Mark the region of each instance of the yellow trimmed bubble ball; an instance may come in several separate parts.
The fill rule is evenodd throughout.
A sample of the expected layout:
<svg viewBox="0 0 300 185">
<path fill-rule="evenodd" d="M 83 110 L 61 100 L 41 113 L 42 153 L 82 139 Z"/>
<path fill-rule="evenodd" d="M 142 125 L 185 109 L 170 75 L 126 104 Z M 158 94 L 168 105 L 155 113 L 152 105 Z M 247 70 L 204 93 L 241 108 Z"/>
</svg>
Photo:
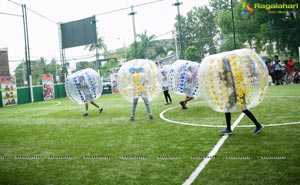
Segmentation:
<svg viewBox="0 0 300 185">
<path fill-rule="evenodd" d="M 208 56 L 203 59 L 200 66 L 200 70 L 198 79 L 199 83 L 199 88 L 201 93 L 212 109 L 218 112 L 235 112 L 249 109 L 256 106 L 262 102 L 266 93 L 269 83 L 269 78 L 268 69 L 265 63 L 257 53 L 249 49 L 240 49 Z M 216 103 L 215 99 L 216 95 L 218 98 L 218 103 Z"/>
<path fill-rule="evenodd" d="M 118 73 L 117 84 L 118 82 L 118 89 L 123 98 L 127 101 L 132 102 L 134 98 L 139 98 L 139 101 L 143 101 L 138 97 L 147 97 L 149 101 L 156 99 L 159 95 L 161 91 L 161 80 L 160 71 L 157 65 L 153 61 L 145 59 L 135 59 L 124 63 L 121 67 Z"/>
</svg>

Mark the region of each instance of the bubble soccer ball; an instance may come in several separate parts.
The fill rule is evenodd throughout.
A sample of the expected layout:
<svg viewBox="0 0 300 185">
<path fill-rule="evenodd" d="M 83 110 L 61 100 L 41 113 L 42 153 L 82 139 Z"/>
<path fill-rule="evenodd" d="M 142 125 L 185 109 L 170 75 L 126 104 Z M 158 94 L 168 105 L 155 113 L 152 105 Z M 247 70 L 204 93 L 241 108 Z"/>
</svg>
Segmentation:
<svg viewBox="0 0 300 185">
<path fill-rule="evenodd" d="M 160 70 L 161 80 L 162 88 L 164 91 L 164 89 L 168 90 L 168 73 L 171 65 L 163 65 L 165 66 L 161 66 Z"/>
<path fill-rule="evenodd" d="M 127 101 L 132 102 L 133 98 L 143 97 L 147 97 L 149 101 L 151 101 L 157 98 L 161 91 L 161 82 L 159 74 L 159 69 L 153 61 L 144 59 L 134 59 L 123 64 L 118 73 L 118 87 L 119 91 L 123 98 Z M 138 100 L 141 101 L 141 99 Z"/>
<path fill-rule="evenodd" d="M 101 96 L 103 88 L 102 83 L 102 79 L 98 73 L 94 70 L 90 68 L 88 68 L 76 72 L 70 75 L 66 80 L 65 85 L 66 93 L 70 100 L 71 100 L 75 103 L 79 104 L 83 104 L 87 102 L 89 102 L 98 98 Z"/>
<path fill-rule="evenodd" d="M 177 94 L 185 95 L 191 97 L 197 98 L 200 94 L 199 91 L 198 76 L 200 64 L 198 63 L 186 60 L 176 60 L 171 66 L 168 73 L 168 85 L 172 91 L 176 93 Z"/>
<path fill-rule="evenodd" d="M 269 83 L 268 76 L 269 78 L 267 66 L 264 61 L 253 51 L 249 49 L 241 49 L 233 51 L 221 53 L 205 57 L 201 63 L 199 77 L 200 90 L 204 97 L 207 101 L 209 106 L 214 110 L 218 112 L 234 112 L 249 109 L 259 104 L 263 99 Z"/>
</svg>

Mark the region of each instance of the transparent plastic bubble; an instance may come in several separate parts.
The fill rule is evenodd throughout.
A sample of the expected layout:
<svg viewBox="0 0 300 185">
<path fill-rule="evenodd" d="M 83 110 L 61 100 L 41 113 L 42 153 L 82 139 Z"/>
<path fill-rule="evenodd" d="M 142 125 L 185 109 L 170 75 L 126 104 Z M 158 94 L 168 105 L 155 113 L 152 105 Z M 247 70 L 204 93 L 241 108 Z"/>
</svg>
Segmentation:
<svg viewBox="0 0 300 185">
<path fill-rule="evenodd" d="M 190 97 L 197 98 L 200 94 L 199 92 L 198 75 L 200 64 L 198 63 L 186 60 L 176 60 L 170 67 L 168 74 L 168 82 L 170 90 L 171 90 L 177 94 L 185 95 Z"/>
<path fill-rule="evenodd" d="M 158 67 L 153 61 L 144 59 L 134 59 L 123 64 L 118 73 L 118 87 L 119 91 L 123 98 L 127 101 L 132 102 L 133 98 L 143 97 L 147 97 L 149 101 L 156 99 L 159 95 L 161 91 L 161 85 L 160 72 Z M 143 101 L 140 98 L 139 101 Z"/>
<path fill-rule="evenodd" d="M 168 87 L 168 72 L 170 68 L 171 65 L 163 65 L 165 66 L 161 66 L 160 71 L 161 78 L 161 82 L 163 89 Z"/>
<path fill-rule="evenodd" d="M 68 76 L 65 83 L 65 87 L 67 96 L 75 103 L 79 104 L 83 104 L 87 102 L 89 102 L 98 98 L 102 95 L 103 86 L 102 85 L 102 79 L 98 73 L 94 70 L 90 68 L 88 68 L 76 72 Z"/>
<path fill-rule="evenodd" d="M 261 103 L 266 93 L 269 82 L 269 76 L 267 67 L 264 61 L 253 51 L 249 49 L 240 49 L 232 51 L 216 54 L 205 57 L 201 63 L 199 77 L 200 90 L 204 97 L 207 101 L 209 106 L 214 110 L 220 112 L 234 112 L 249 109 Z"/>
</svg>

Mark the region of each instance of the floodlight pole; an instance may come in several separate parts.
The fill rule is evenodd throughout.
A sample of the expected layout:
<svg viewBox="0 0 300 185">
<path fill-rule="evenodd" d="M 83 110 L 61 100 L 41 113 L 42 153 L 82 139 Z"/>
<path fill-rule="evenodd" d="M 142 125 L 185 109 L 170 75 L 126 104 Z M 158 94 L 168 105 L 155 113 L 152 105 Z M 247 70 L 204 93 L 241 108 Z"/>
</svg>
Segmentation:
<svg viewBox="0 0 300 185">
<path fill-rule="evenodd" d="M 268 14 L 268 23 L 269 37 L 269 42 L 270 54 L 273 55 L 273 50 L 272 35 L 272 27 L 270 18 L 270 14 Z"/>
<path fill-rule="evenodd" d="M 234 17 L 233 8 L 233 4 L 232 0 L 231 1 L 231 7 L 232 21 L 233 36 L 234 42 L 234 49 L 238 48 L 236 47 L 236 43 L 235 28 Z"/>
<path fill-rule="evenodd" d="M 135 56 L 135 58 L 138 58 L 137 53 L 137 47 L 136 32 L 135 23 L 135 19 L 134 15 L 138 12 L 134 12 L 133 6 L 131 6 L 131 11 L 128 15 L 132 16 L 133 27 L 134 37 L 134 46 L 135 52 L 134 50 Z"/>
<path fill-rule="evenodd" d="M 67 70 L 66 63 L 65 50 L 63 49 L 62 42 L 62 34 L 61 27 L 62 23 L 58 23 L 58 35 L 59 39 L 60 55 L 60 59 L 62 67 L 62 72 L 64 76 L 64 81 L 66 80 L 67 76 Z"/>
<path fill-rule="evenodd" d="M 183 4 L 184 3 L 180 2 L 177 0 L 176 3 L 173 4 L 173 6 L 177 6 L 177 11 L 178 23 L 179 37 L 181 50 L 181 54 L 180 58 L 186 59 L 185 58 L 185 50 L 184 35 L 182 30 L 181 21 L 179 6 Z"/>
<path fill-rule="evenodd" d="M 25 50 L 25 58 L 27 70 L 28 81 L 29 89 L 31 97 L 31 102 L 34 102 L 33 92 L 32 83 L 31 67 L 30 54 L 29 40 L 28 29 L 27 16 L 26 5 L 24 4 L 21 5 L 22 9 L 22 13 L 23 21 L 24 32 Z"/>
<path fill-rule="evenodd" d="M 176 30 L 172 31 L 172 33 L 174 38 L 175 46 L 176 61 L 177 60 L 179 59 L 178 54 L 178 48 L 177 43 Z"/>
<path fill-rule="evenodd" d="M 100 65 L 101 68 L 101 61 L 99 65 L 98 66 L 99 56 L 100 55 L 99 48 L 99 44 L 97 40 L 96 47 L 96 68 L 97 70 Z M 100 73 L 99 72 L 99 74 L 100 74 Z"/>
</svg>

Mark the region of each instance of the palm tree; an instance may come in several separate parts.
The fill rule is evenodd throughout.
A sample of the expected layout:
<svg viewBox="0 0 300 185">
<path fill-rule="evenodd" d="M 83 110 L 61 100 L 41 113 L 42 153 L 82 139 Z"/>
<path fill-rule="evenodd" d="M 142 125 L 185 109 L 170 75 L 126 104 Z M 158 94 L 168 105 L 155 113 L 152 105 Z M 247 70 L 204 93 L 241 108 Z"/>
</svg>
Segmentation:
<svg viewBox="0 0 300 185">
<path fill-rule="evenodd" d="M 99 37 L 97 40 L 97 43 L 90 44 L 85 46 L 85 49 L 87 49 L 88 47 L 89 51 L 93 51 L 96 50 L 97 47 L 100 51 L 102 48 L 105 52 L 107 49 L 107 47 L 104 42 L 103 37 Z"/>
<path fill-rule="evenodd" d="M 147 30 L 145 30 L 144 33 L 140 34 L 139 34 L 136 36 L 140 39 L 138 52 L 139 56 L 139 58 L 146 58 L 150 57 L 148 55 L 148 51 L 153 45 L 153 41 L 156 36 L 154 35 L 152 35 L 148 37 L 147 34 Z"/>
</svg>

